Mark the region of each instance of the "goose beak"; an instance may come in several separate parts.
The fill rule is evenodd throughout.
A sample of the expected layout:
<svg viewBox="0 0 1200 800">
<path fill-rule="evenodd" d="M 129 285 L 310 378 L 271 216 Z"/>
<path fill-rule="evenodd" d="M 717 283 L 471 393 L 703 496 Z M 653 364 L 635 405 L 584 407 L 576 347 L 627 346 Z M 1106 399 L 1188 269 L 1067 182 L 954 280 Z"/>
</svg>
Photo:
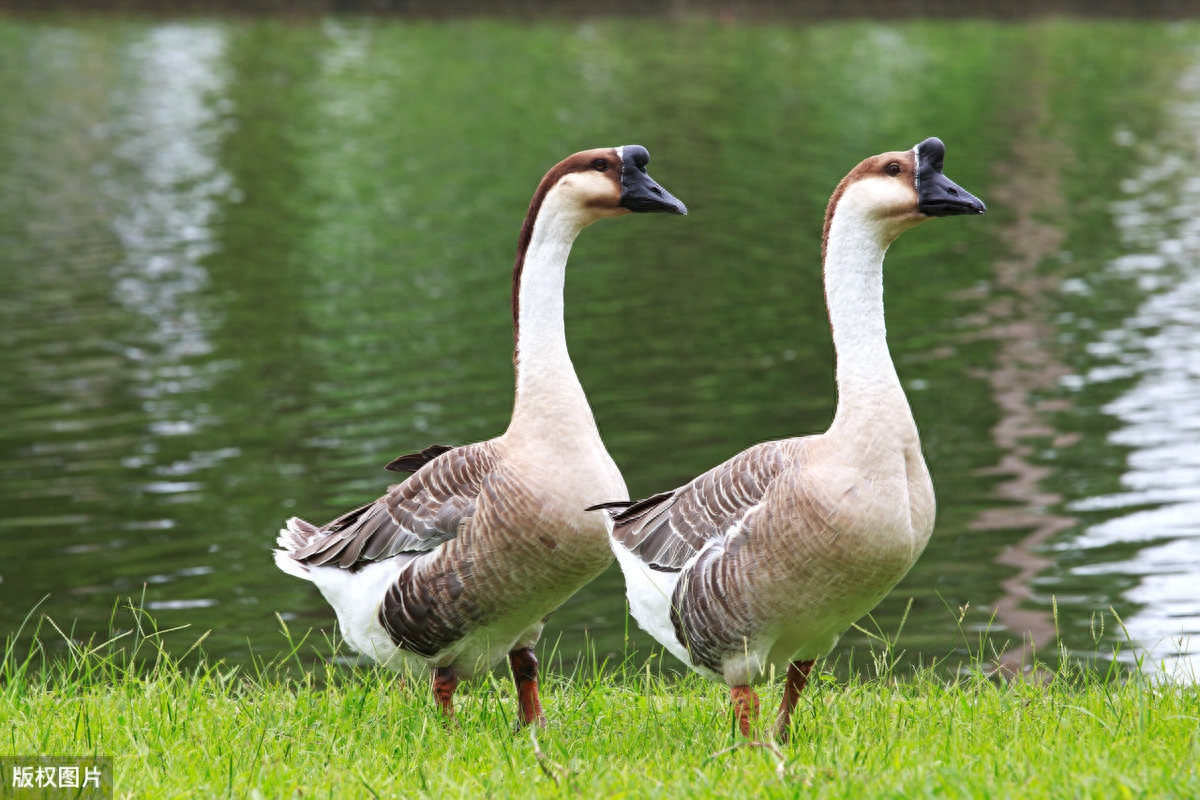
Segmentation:
<svg viewBox="0 0 1200 800">
<path fill-rule="evenodd" d="M 945 151 L 944 144 L 938 138 L 929 138 L 915 147 L 918 168 L 917 172 L 918 210 L 926 216 L 935 217 L 970 214 L 982 214 L 986 212 L 986 204 L 942 174 Z"/>
<path fill-rule="evenodd" d="M 646 149 L 638 145 L 627 145 L 622 148 L 622 165 L 620 206 L 634 212 L 663 212 L 683 215 L 687 214 L 686 206 L 663 188 L 647 174 L 646 167 L 650 157 Z"/>
</svg>

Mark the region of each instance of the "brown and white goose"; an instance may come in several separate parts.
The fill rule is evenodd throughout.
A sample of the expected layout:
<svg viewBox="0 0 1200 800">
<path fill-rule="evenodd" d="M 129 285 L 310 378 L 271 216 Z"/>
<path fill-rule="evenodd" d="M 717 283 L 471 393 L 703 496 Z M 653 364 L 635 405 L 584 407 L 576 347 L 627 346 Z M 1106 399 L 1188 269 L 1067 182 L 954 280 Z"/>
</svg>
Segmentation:
<svg viewBox="0 0 1200 800">
<path fill-rule="evenodd" d="M 908 151 L 886 153 L 864 160 L 840 182 L 827 207 L 823 239 L 824 284 L 836 356 L 838 406 L 827 433 L 757 444 L 678 489 L 637 502 L 606 503 L 613 547 L 625 576 L 631 612 L 642 628 L 698 673 L 728 684 L 741 733 L 748 736 L 759 704 L 752 686 L 774 672 L 788 671 L 775 734 L 786 739 L 792 711 L 815 659 L 829 653 L 850 624 L 873 608 L 912 567 L 932 533 L 935 510 L 933 486 L 921 452 L 917 428 L 891 358 L 885 335 L 882 270 L 885 251 L 901 232 L 931 217 L 983 213 L 985 205 L 943 175 L 943 142 L 931 137 Z"/>
<path fill-rule="evenodd" d="M 378 499 L 321 527 L 293 517 L 280 532 L 274 560 L 283 571 L 314 583 L 336 612 L 344 638 L 352 648 L 395 670 L 409 663 L 432 669 L 434 697 L 445 714 L 453 716 L 453 694 L 459 682 L 493 666 L 507 653 L 518 692 L 519 723 L 544 722 L 537 687 L 537 661 L 533 652 L 547 616 L 612 562 L 604 519 L 583 509 L 607 497 L 629 497 L 620 473 L 606 450 L 567 351 L 563 312 L 564 271 L 573 242 L 583 228 L 602 218 L 634 212 L 686 213 L 686 207 L 647 175 L 648 151 L 639 145 L 577 152 L 551 169 L 540 181 L 521 229 L 513 275 L 516 394 L 510 427 L 494 440 L 458 447 L 435 445 L 390 463 L 389 470 L 415 473 Z"/>
</svg>

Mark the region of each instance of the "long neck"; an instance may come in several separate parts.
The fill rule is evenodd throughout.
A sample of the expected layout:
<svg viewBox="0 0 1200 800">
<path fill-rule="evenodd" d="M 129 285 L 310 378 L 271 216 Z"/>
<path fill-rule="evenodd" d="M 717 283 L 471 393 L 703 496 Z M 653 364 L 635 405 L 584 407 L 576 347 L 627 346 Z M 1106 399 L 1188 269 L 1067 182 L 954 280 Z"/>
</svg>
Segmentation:
<svg viewBox="0 0 1200 800">
<path fill-rule="evenodd" d="M 522 259 L 519 253 L 514 286 L 514 306 L 516 393 L 510 433 L 520 430 L 526 435 L 560 437 L 568 432 L 595 428 L 593 417 L 569 356 L 565 332 L 563 296 L 566 264 L 576 235 L 591 221 L 572 208 L 561 208 L 551 193 L 538 211 Z"/>
<path fill-rule="evenodd" d="M 826 296 L 836 355 L 837 409 L 831 430 L 855 429 L 861 424 L 878 425 L 881 417 L 895 414 L 911 423 L 911 414 L 888 349 L 883 304 L 883 259 L 893 236 L 881 236 L 873 222 L 849 209 L 841 209 L 833 219 L 827 233 L 824 270 Z"/>
</svg>

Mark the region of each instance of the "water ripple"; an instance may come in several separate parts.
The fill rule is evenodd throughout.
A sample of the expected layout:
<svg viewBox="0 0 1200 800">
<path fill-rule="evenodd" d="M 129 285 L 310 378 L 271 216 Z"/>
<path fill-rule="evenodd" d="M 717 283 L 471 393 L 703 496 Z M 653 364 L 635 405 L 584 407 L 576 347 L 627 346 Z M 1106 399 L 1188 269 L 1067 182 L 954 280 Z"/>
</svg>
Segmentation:
<svg viewBox="0 0 1200 800">
<path fill-rule="evenodd" d="M 1200 676 L 1200 585 L 1193 576 L 1200 571 L 1200 186 L 1194 178 L 1200 162 L 1200 62 L 1179 81 L 1183 98 L 1173 109 L 1177 120 L 1193 147 L 1182 152 L 1145 146 L 1152 156 L 1138 174 L 1121 185 L 1129 197 L 1112 205 L 1113 220 L 1127 246 L 1144 248 L 1111 261 L 1109 270 L 1133 280 L 1151 296 L 1115 330 L 1102 332 L 1092 354 L 1109 356 L 1117 363 L 1089 371 L 1082 383 L 1131 378 L 1133 385 L 1102 409 L 1122 424 L 1108 439 L 1128 452 L 1119 491 L 1081 499 L 1070 505 L 1073 510 L 1119 512 L 1060 545 L 1060 549 L 1100 549 L 1122 544 L 1142 545 L 1135 555 L 1118 563 L 1075 566 L 1074 575 L 1117 573 L 1135 576 L 1135 585 L 1123 594 L 1141 609 L 1124 622 L 1130 634 L 1156 661 L 1165 660 L 1172 668 Z"/>
</svg>

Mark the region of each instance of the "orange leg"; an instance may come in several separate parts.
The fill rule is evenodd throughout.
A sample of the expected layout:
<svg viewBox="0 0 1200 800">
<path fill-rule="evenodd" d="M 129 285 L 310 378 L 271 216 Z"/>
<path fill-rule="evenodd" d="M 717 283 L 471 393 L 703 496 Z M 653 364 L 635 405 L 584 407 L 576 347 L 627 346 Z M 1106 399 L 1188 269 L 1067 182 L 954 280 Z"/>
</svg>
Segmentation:
<svg viewBox="0 0 1200 800">
<path fill-rule="evenodd" d="M 540 701 L 537 682 L 538 670 L 538 662 L 531 647 L 515 649 L 509 653 L 509 659 L 518 698 L 518 725 L 528 725 L 534 723 L 544 727 L 546 721 Z"/>
<path fill-rule="evenodd" d="M 455 715 L 453 703 L 453 695 L 460 681 L 453 669 L 448 667 L 442 667 L 433 669 L 432 689 L 437 703 L 447 721 L 452 720 Z"/>
<path fill-rule="evenodd" d="M 800 694 L 806 686 L 809 675 L 814 664 L 814 660 L 791 662 L 788 669 L 783 696 L 775 726 L 775 736 L 779 741 L 787 743 L 790 733 L 790 725 L 791 715 L 799 699 Z"/>
<path fill-rule="evenodd" d="M 750 738 L 752 723 L 757 718 L 759 711 L 759 699 L 751 686 L 735 686 L 730 688 L 730 695 L 734 711 L 737 718 L 739 730 L 742 736 Z"/>
</svg>

